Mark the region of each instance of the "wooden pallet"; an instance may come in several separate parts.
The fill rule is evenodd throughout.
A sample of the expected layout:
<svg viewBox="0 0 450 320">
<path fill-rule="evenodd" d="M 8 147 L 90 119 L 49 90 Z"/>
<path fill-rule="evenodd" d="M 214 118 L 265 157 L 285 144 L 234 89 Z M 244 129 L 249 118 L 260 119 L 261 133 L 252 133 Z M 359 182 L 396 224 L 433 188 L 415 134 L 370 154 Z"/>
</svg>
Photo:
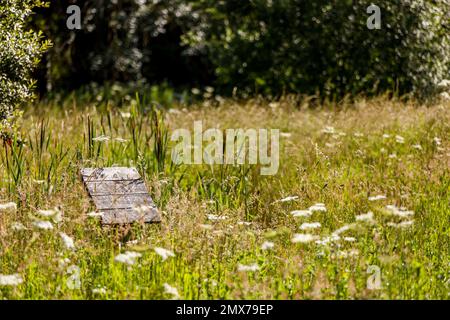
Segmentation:
<svg viewBox="0 0 450 320">
<path fill-rule="evenodd" d="M 110 168 L 87 168 L 81 169 L 81 173 L 82 179 L 89 194 L 93 200 L 98 212 L 102 213 L 102 223 L 110 225 L 113 224 L 126 224 L 136 222 L 152 223 L 161 221 L 160 214 L 147 190 L 144 182 L 135 168 L 115 167 Z"/>
</svg>

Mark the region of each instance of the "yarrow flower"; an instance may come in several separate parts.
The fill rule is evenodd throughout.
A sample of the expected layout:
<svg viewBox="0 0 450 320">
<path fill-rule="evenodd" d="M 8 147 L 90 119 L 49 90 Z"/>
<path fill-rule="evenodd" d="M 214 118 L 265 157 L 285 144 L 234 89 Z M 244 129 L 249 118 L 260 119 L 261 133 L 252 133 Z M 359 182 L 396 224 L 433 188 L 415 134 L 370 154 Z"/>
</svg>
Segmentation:
<svg viewBox="0 0 450 320">
<path fill-rule="evenodd" d="M 398 135 L 397 134 L 395 138 L 397 143 L 402 144 L 406 141 L 405 140 L 404 137 Z"/>
<path fill-rule="evenodd" d="M 364 214 L 356 216 L 356 221 L 369 222 L 369 223 L 374 222 L 374 215 L 372 211 L 370 211 L 366 214 Z"/>
<path fill-rule="evenodd" d="M 315 242 L 317 245 L 326 246 L 330 244 L 341 240 L 341 238 L 340 236 L 336 234 L 332 234 L 331 236 L 327 236 L 321 239 L 316 240 Z"/>
<path fill-rule="evenodd" d="M 280 202 L 282 203 L 294 201 L 299 199 L 299 197 L 297 196 L 288 196 L 288 197 L 275 201 L 275 203 Z"/>
<path fill-rule="evenodd" d="M 100 217 L 103 217 L 104 214 L 101 212 L 92 212 L 85 214 L 89 217 L 96 218 Z"/>
<path fill-rule="evenodd" d="M 12 224 L 11 227 L 14 231 L 23 231 L 28 229 L 21 223 L 17 222 L 16 222 Z"/>
<path fill-rule="evenodd" d="M 350 225 L 345 225 L 338 229 L 333 232 L 332 235 L 339 235 L 347 231 L 352 229 L 354 226 L 354 224 L 348 224 Z"/>
<path fill-rule="evenodd" d="M 0 274 L 0 286 L 16 286 L 22 283 L 23 283 L 23 281 L 22 277 L 18 274 L 8 275 L 4 275 Z"/>
<path fill-rule="evenodd" d="M 321 223 L 317 222 L 312 222 L 314 223 L 304 223 L 300 226 L 300 230 L 305 230 L 316 229 L 321 227 Z"/>
<path fill-rule="evenodd" d="M 163 285 L 165 293 L 171 295 L 173 299 L 179 299 L 180 297 L 180 296 L 177 289 L 166 283 L 163 284 Z"/>
<path fill-rule="evenodd" d="M 46 230 L 52 230 L 53 228 L 53 226 L 51 222 L 49 221 L 42 221 L 38 220 L 33 222 L 33 226 L 34 226 L 39 229 Z"/>
<path fill-rule="evenodd" d="M 292 242 L 295 243 L 308 243 L 318 239 L 319 237 L 315 235 L 309 234 L 295 234 L 292 239 Z"/>
<path fill-rule="evenodd" d="M 274 243 L 269 241 L 266 241 L 262 244 L 261 249 L 264 250 L 269 250 L 274 248 Z"/>
<path fill-rule="evenodd" d="M 335 134 L 336 132 L 335 128 L 331 126 L 326 126 L 322 131 L 322 133 L 329 134 Z"/>
<path fill-rule="evenodd" d="M 143 255 L 141 253 L 130 251 L 125 252 L 125 253 L 117 255 L 114 260 L 117 262 L 129 265 L 133 265 L 137 262 L 135 261 Z"/>
<path fill-rule="evenodd" d="M 0 204 L 0 212 L 16 212 L 17 210 L 17 204 L 13 202 L 9 202 L 9 203 Z"/>
<path fill-rule="evenodd" d="M 45 218 L 50 218 L 56 223 L 58 223 L 62 221 L 62 213 L 60 209 L 56 207 L 56 208 L 48 210 L 39 210 L 38 209 L 37 214 Z"/>
<path fill-rule="evenodd" d="M 255 272 L 259 270 L 259 266 L 255 263 L 254 264 L 248 265 L 246 265 L 238 264 L 238 271 L 241 272 Z"/>
<path fill-rule="evenodd" d="M 75 245 L 73 239 L 66 234 L 61 232 L 60 235 L 62 239 L 63 243 L 66 248 L 70 250 L 74 250 L 75 249 Z"/>
<path fill-rule="evenodd" d="M 434 137 L 433 142 L 438 146 L 442 145 L 441 144 L 441 139 L 437 137 Z M 450 100 L 450 97 L 449 98 Z"/>
<path fill-rule="evenodd" d="M 404 208 L 398 208 L 394 205 L 389 205 L 385 207 L 388 211 L 390 213 L 393 215 L 404 218 L 413 216 L 414 214 L 414 212 L 409 210 L 407 210 Z"/>
<path fill-rule="evenodd" d="M 313 213 L 309 210 L 293 210 L 295 211 L 291 211 L 291 215 L 294 217 L 310 217 L 312 214 Z"/>
<path fill-rule="evenodd" d="M 377 201 L 386 199 L 386 196 L 384 195 L 375 195 L 377 196 L 372 196 L 367 199 L 370 201 Z"/>
<path fill-rule="evenodd" d="M 104 295 L 108 292 L 107 291 L 106 288 L 102 287 L 100 288 L 94 288 L 92 291 L 93 294 Z"/>
<path fill-rule="evenodd" d="M 404 221 L 400 223 L 397 224 L 392 222 L 389 222 L 387 225 L 391 227 L 398 228 L 404 228 L 412 226 L 414 224 L 414 220 L 407 220 L 409 221 Z"/>
<path fill-rule="evenodd" d="M 109 136 L 101 135 L 101 136 L 94 138 L 91 140 L 98 142 L 106 142 L 110 140 L 110 137 Z"/>
<path fill-rule="evenodd" d="M 208 220 L 212 221 L 216 221 L 225 220 L 228 218 L 225 216 L 221 216 L 210 214 L 208 215 L 207 216 Z"/>
<path fill-rule="evenodd" d="M 175 257 L 175 253 L 174 252 L 163 248 L 157 247 L 153 250 L 160 256 L 161 256 L 163 261 L 167 260 L 170 257 Z"/>
<path fill-rule="evenodd" d="M 316 203 L 315 205 L 311 206 L 308 210 L 312 212 L 317 211 L 322 212 L 326 212 L 327 210 L 325 206 L 325 204 L 321 203 Z"/>
</svg>

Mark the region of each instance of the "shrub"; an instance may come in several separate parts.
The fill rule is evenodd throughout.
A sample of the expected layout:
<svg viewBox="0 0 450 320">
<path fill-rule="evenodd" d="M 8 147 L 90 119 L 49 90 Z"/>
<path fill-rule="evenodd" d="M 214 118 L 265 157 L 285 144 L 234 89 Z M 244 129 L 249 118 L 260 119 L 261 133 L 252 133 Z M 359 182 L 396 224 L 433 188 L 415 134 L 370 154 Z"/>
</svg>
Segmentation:
<svg viewBox="0 0 450 320">
<path fill-rule="evenodd" d="M 27 30 L 27 19 L 32 13 L 33 8 L 39 6 L 44 6 L 43 2 L 36 0 L 2 0 L 0 3 L 0 134 L 3 139 L 10 139 L 16 130 L 16 121 L 20 114 L 18 108 L 24 103 L 30 101 L 33 97 L 33 88 L 35 83 L 30 76 L 32 72 L 39 62 L 40 55 L 49 47 L 49 42 L 43 41 L 42 35 L 31 30 Z"/>
<path fill-rule="evenodd" d="M 226 1 L 204 0 L 195 1 L 199 19 L 189 38 L 191 45 L 205 46 L 215 66 L 219 84 L 229 90 L 236 86 L 247 91 L 260 91 L 271 94 L 277 94 L 284 91 L 313 94 L 317 92 L 327 95 L 357 94 L 361 92 L 376 92 L 395 89 L 402 93 L 413 92 L 422 97 L 430 96 L 435 92 L 437 85 L 442 79 L 449 78 L 450 56 L 450 2 L 446 0 L 439 1 L 427 0 L 386 0 L 378 2 L 382 15 L 382 30 L 369 30 L 366 25 L 369 15 L 365 12 L 370 3 L 364 0 L 307 1 L 299 0 L 234 0 Z"/>
</svg>

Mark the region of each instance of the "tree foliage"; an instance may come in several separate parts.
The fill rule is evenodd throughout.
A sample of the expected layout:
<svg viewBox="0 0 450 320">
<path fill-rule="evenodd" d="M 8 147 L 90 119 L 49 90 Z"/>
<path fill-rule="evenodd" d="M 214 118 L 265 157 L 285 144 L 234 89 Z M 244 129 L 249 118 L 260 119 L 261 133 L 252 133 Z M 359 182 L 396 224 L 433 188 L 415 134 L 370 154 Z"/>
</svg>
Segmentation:
<svg viewBox="0 0 450 320">
<path fill-rule="evenodd" d="M 338 97 L 346 94 L 373 93 L 394 90 L 400 94 L 412 92 L 421 97 L 432 96 L 439 82 L 450 77 L 450 0 L 384 0 L 376 3 L 381 9 L 381 30 L 369 30 L 366 25 L 369 14 L 365 11 L 371 3 L 364 0 L 319 0 L 315 1 L 291 0 L 134 0 L 99 1 L 86 0 L 83 4 L 83 30 L 68 33 L 64 21 L 65 0 L 51 6 L 60 13 L 46 18 L 46 23 L 54 28 L 49 34 L 58 44 L 50 58 L 50 81 L 67 88 L 91 82 L 120 81 L 124 82 L 137 81 L 158 82 L 166 80 L 176 85 L 183 84 L 190 85 L 209 84 L 229 93 L 235 88 L 240 92 L 276 95 L 286 92 L 313 94 Z"/>
<path fill-rule="evenodd" d="M 3 138 L 11 137 L 15 129 L 15 119 L 21 113 L 16 109 L 23 103 L 29 101 L 33 98 L 33 88 L 35 83 L 31 76 L 32 72 L 39 62 L 41 55 L 49 46 L 49 42 L 43 41 L 42 34 L 27 29 L 27 19 L 32 13 L 33 8 L 40 6 L 45 6 L 43 2 L 35 0 L 2 0 L 0 3 L 0 132 Z"/>
</svg>

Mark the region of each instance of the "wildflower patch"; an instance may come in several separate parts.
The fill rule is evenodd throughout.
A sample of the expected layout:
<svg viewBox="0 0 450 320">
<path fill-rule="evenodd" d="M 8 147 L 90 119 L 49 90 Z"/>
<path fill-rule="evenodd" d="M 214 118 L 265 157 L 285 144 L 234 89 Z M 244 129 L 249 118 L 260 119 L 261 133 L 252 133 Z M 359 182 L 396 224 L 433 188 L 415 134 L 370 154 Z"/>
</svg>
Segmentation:
<svg viewBox="0 0 450 320">
<path fill-rule="evenodd" d="M 82 179 L 89 194 L 93 200 L 96 207 L 102 219 L 102 224 L 126 224 L 136 222 L 141 222 L 148 223 L 161 221 L 159 212 L 147 190 L 144 182 L 135 168 L 130 168 L 114 167 L 112 168 L 86 168 L 81 170 Z"/>
</svg>

